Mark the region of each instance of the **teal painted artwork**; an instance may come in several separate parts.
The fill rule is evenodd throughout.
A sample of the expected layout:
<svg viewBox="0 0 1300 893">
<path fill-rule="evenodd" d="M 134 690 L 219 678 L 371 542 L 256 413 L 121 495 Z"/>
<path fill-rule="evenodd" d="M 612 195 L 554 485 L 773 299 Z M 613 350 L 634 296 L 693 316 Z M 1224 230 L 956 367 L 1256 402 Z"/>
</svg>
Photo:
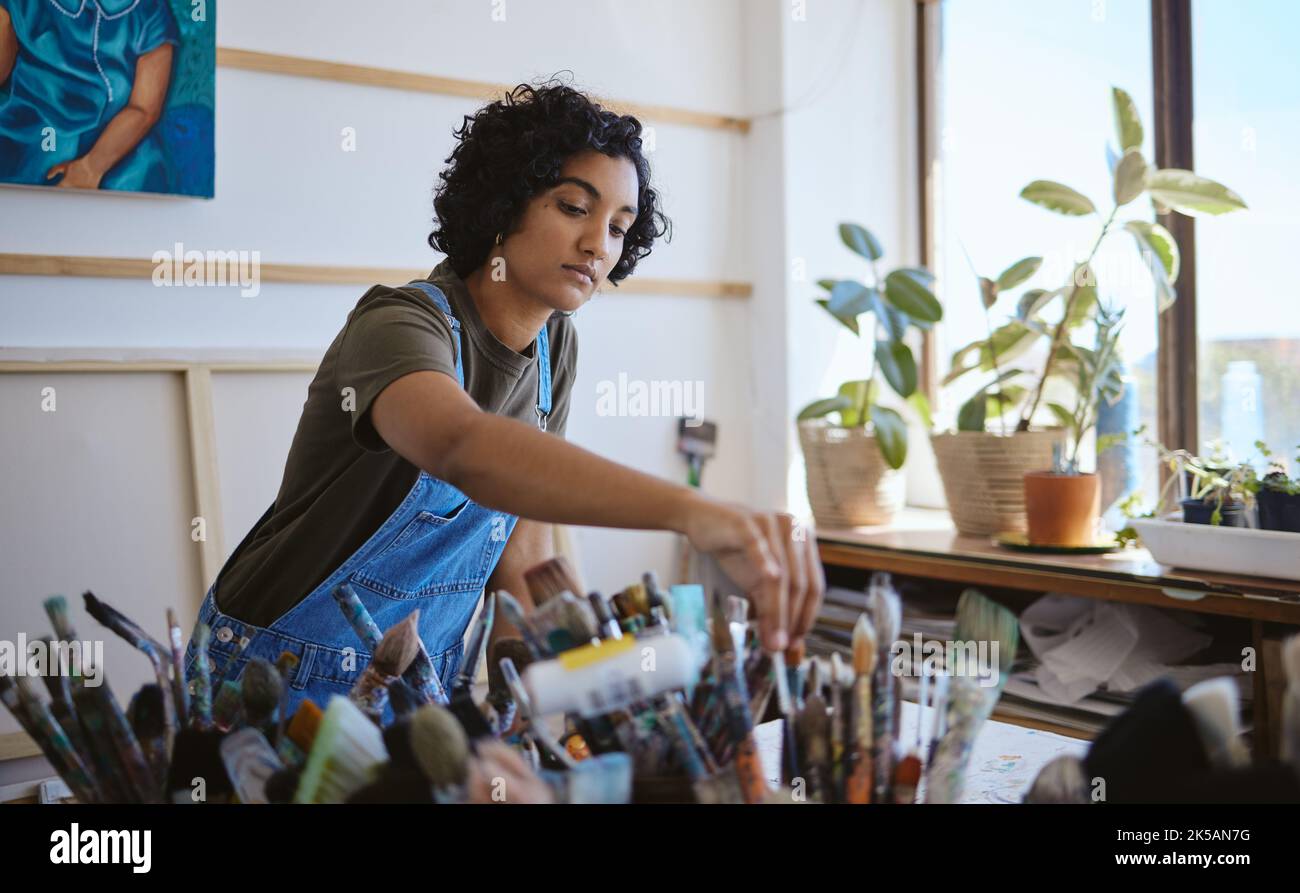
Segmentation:
<svg viewBox="0 0 1300 893">
<path fill-rule="evenodd" d="M 0 0 L 0 183 L 92 190 L 113 190 L 211 198 L 214 194 L 215 0 Z"/>
</svg>

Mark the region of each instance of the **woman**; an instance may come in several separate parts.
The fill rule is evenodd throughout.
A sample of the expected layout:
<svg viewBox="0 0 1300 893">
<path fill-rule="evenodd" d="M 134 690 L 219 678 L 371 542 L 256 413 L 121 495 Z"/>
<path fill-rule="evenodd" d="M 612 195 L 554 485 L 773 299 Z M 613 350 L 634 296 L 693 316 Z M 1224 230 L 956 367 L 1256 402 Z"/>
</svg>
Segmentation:
<svg viewBox="0 0 1300 893">
<path fill-rule="evenodd" d="M 461 663 L 463 635 L 484 589 L 505 589 L 527 603 L 522 571 L 551 556 L 549 523 L 676 531 L 718 562 L 753 600 L 766 647 L 779 651 L 806 634 L 821 599 L 824 573 L 808 538 L 795 536 L 791 516 L 751 511 L 621 466 L 563 441 L 577 352 L 572 315 L 605 281 L 618 284 L 669 228 L 652 187 L 637 119 L 605 111 L 569 86 L 521 87 L 466 119 L 435 194 L 436 227 L 428 242 L 447 257 L 428 277 L 402 288 L 375 286 L 362 298 L 327 351 L 308 393 L 277 499 L 232 555 L 204 601 L 198 620 L 213 628 L 213 665 L 233 679 L 252 656 L 274 661 L 285 650 L 300 657 L 290 688 L 294 703 L 307 696 L 323 705 L 331 694 L 347 692 L 369 659 L 331 596 L 338 585 L 349 582 L 382 629 L 420 608 L 420 633 L 445 685 Z M 185 666 L 192 670 L 196 645 L 191 641 Z"/>
</svg>

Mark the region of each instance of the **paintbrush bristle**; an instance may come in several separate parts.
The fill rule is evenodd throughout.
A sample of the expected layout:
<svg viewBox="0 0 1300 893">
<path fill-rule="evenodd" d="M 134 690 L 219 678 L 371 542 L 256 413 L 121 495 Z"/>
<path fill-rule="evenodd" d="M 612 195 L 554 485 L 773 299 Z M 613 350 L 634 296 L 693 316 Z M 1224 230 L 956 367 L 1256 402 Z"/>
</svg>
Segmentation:
<svg viewBox="0 0 1300 893">
<path fill-rule="evenodd" d="M 153 739 L 164 735 L 166 718 L 164 704 L 165 695 L 161 687 L 155 683 L 149 683 L 142 686 L 132 698 L 128 708 L 129 720 L 136 737 L 142 739 Z"/>
<path fill-rule="evenodd" d="M 540 607 L 547 601 L 564 591 L 568 591 L 577 594 L 585 591 L 580 584 L 572 568 L 563 556 L 555 556 L 524 571 L 524 581 L 536 607 Z"/>
<path fill-rule="evenodd" d="M 384 634 L 372 658 L 372 664 L 378 672 L 385 676 L 400 676 L 415 659 L 419 652 L 420 642 L 418 623 L 420 609 L 416 609 L 400 622 L 389 628 Z"/>
<path fill-rule="evenodd" d="M 284 688 L 284 684 L 280 674 L 275 666 L 263 658 L 255 657 L 250 660 L 242 672 L 239 685 L 244 709 L 244 714 L 249 723 L 256 724 L 266 721 L 274 712 L 280 701 Z"/>
<path fill-rule="evenodd" d="M 323 717 L 304 768 L 294 799 L 294 803 L 343 803 L 352 794 L 371 782 L 388 757 L 380 730 L 371 719 L 346 697 L 336 695 L 332 697 Z"/>
<path fill-rule="evenodd" d="M 1018 619 L 1012 611 L 988 598 L 975 589 L 966 589 L 960 596 L 957 608 L 955 634 L 957 641 L 998 643 L 999 674 L 1004 677 L 1014 662 L 1019 643 Z"/>
<path fill-rule="evenodd" d="M 876 631 L 866 613 L 862 613 L 855 624 L 852 639 L 852 663 L 855 676 L 869 675 L 874 668 L 877 650 Z"/>
<path fill-rule="evenodd" d="M 447 709 L 435 704 L 428 704 L 416 711 L 411 720 L 410 745 L 417 764 L 430 783 L 436 787 L 462 784 L 466 778 L 469 758 L 469 742 L 461 722 Z"/>
</svg>

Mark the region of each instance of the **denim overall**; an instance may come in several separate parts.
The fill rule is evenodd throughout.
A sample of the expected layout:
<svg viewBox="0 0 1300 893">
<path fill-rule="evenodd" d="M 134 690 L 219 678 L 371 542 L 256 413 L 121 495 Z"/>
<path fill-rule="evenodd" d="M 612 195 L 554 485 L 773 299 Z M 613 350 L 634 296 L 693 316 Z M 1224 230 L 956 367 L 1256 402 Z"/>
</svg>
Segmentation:
<svg viewBox="0 0 1300 893">
<path fill-rule="evenodd" d="M 352 555 L 305 598 L 264 629 L 220 613 L 215 602 L 216 580 L 201 604 L 197 624 L 207 624 L 212 632 L 210 650 L 214 694 L 223 679 L 236 680 L 249 659 L 259 657 L 274 663 L 284 650 L 300 658 L 288 685 L 288 714 L 306 697 L 324 708 L 332 694 L 347 694 L 372 658 L 331 595 L 340 584 L 349 582 L 381 631 L 389 628 L 418 608 L 420 634 L 444 687 L 449 689 L 463 657 L 463 638 L 489 576 L 500 557 L 518 517 L 479 506 L 453 486 L 422 471 L 406 497 L 379 529 Z M 538 388 L 536 409 L 539 427 L 544 431 L 551 408 L 551 375 L 547 329 L 543 326 L 537 337 Z M 456 370 L 459 383 L 464 387 L 462 359 L 464 339 L 446 296 L 435 286 L 424 280 L 409 283 L 424 292 L 446 317 L 457 340 Z M 185 654 L 185 678 L 191 679 L 197 648 L 192 635 Z M 253 531 L 271 514 L 270 507 Z M 385 720 L 391 718 L 391 708 L 385 708 Z"/>
</svg>

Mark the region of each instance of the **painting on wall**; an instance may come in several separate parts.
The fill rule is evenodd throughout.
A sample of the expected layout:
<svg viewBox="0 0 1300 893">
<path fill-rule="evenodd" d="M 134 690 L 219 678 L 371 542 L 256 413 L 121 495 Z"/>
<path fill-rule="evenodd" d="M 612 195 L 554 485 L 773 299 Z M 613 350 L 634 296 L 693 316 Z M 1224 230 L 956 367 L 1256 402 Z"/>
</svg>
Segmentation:
<svg viewBox="0 0 1300 893">
<path fill-rule="evenodd" d="M 214 187 L 215 0 L 0 0 L 0 183 L 88 190 L 110 190 L 212 198 Z"/>
</svg>

